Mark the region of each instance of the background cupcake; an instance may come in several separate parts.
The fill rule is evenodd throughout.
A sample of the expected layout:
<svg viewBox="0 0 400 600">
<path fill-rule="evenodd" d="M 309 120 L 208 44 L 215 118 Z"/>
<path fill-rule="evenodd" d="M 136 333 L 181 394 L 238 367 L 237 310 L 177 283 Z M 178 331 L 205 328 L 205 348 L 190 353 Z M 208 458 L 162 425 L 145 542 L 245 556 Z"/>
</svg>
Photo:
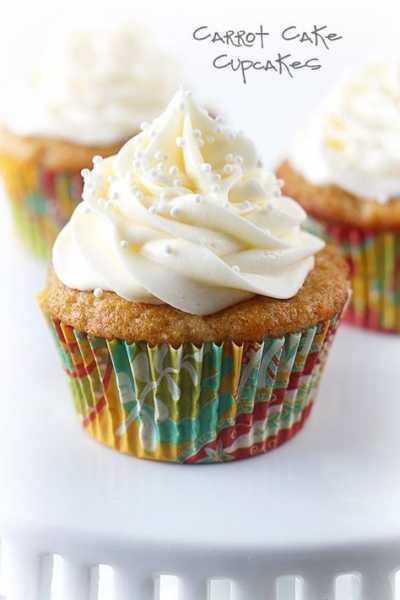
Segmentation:
<svg viewBox="0 0 400 600">
<path fill-rule="evenodd" d="M 58 345 L 84 427 L 99 441 L 134 456 L 186 463 L 227 461 L 262 453 L 281 444 L 299 430 L 310 413 L 323 365 L 348 294 L 347 269 L 338 252 L 301 228 L 306 214 L 296 202 L 281 195 L 275 176 L 264 172 L 251 140 L 208 115 L 187 93 L 178 92 L 164 113 L 128 142 L 117 155 L 97 162 L 85 179 L 84 199 L 56 240 L 47 287 L 39 298 Z"/>
<path fill-rule="evenodd" d="M 350 266 L 353 291 L 352 301 L 347 314 L 347 319 L 361 326 L 400 333 L 400 66 L 397 62 L 368 66 L 356 77 L 341 84 L 326 104 L 320 108 L 307 127 L 297 138 L 287 161 L 278 168 L 278 175 L 284 179 L 286 192 L 296 198 L 313 217 L 320 233 L 340 246 Z"/>
<path fill-rule="evenodd" d="M 0 101 L 0 169 L 3 175 L 18 233 L 35 254 L 46 257 L 58 232 L 71 215 L 81 197 L 82 187 L 81 169 L 91 167 L 93 155 L 107 156 L 117 151 L 130 136 L 140 130 L 140 124 L 158 114 L 177 85 L 178 74 L 176 64 L 154 47 L 143 30 L 131 24 L 127 26 L 99 27 L 82 27 L 56 31 L 43 50 L 39 61 L 24 56 L 25 65 L 14 65 L 14 70 L 7 74 Z"/>
</svg>

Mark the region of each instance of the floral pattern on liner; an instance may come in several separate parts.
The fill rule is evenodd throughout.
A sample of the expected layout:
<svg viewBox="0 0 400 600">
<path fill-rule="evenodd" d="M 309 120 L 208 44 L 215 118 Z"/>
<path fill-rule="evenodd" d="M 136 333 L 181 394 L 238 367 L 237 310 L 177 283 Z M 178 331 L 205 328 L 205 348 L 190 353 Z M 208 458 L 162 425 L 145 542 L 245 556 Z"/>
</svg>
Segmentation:
<svg viewBox="0 0 400 600">
<path fill-rule="evenodd" d="M 230 341 L 221 344 L 205 343 L 199 347 L 187 343 L 175 349 L 166 343 L 153 347 L 143 342 L 130 344 L 119 340 L 111 340 L 90 336 L 56 320 L 48 319 L 60 352 L 83 427 L 97 440 L 120 451 L 137 457 L 181 463 L 215 463 L 234 460 L 263 453 L 278 446 L 292 437 L 303 425 L 310 413 L 327 353 L 339 323 L 336 317 L 302 331 L 277 338 L 268 337 L 260 343 L 237 345 Z"/>
<path fill-rule="evenodd" d="M 327 224 L 310 220 L 310 229 L 322 237 L 340 247 L 350 267 L 350 275 L 353 294 L 348 308 L 344 316 L 345 320 L 358 326 L 371 329 L 395 333 L 400 333 L 400 232 L 382 231 L 365 231 L 358 229 L 339 225 Z"/>
<path fill-rule="evenodd" d="M 3 177 L 11 208 L 16 230 L 18 235 L 33 254 L 43 259 L 48 259 L 50 255 L 52 246 L 59 232 L 71 216 L 73 211 L 81 199 L 83 184 L 80 172 L 72 173 L 51 171 L 35 163 L 0 154 L 0 171 Z"/>
</svg>

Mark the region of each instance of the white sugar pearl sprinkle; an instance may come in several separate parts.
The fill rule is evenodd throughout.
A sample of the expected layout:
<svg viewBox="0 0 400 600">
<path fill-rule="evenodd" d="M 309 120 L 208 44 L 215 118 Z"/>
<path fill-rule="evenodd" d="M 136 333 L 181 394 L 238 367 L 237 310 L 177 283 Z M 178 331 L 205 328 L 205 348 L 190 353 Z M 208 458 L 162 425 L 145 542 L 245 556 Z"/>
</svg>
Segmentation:
<svg viewBox="0 0 400 600">
<path fill-rule="evenodd" d="M 196 203 L 200 203 L 202 199 L 202 196 L 200 194 L 196 194 L 194 198 L 194 200 Z"/>
<path fill-rule="evenodd" d="M 101 156 L 97 155 L 95 156 L 94 156 L 92 160 L 94 166 L 95 165 L 96 165 L 102 162 L 103 158 Z"/>
<path fill-rule="evenodd" d="M 86 168 L 84 169 L 82 169 L 81 172 L 82 177 L 85 178 L 89 176 L 90 172 L 90 170 Z"/>
<path fill-rule="evenodd" d="M 234 159 L 234 157 L 232 153 L 228 153 L 227 155 L 226 153 L 225 160 L 228 162 L 232 162 Z"/>
<path fill-rule="evenodd" d="M 175 207 L 172 207 L 170 211 L 170 215 L 173 217 L 177 216 L 180 212 L 179 208 Z"/>
<path fill-rule="evenodd" d="M 215 184 L 211 186 L 210 190 L 212 193 L 216 193 L 220 191 L 220 186 Z"/>
<path fill-rule="evenodd" d="M 223 168 L 224 173 L 229 174 L 231 174 L 232 173 L 234 169 L 232 165 L 230 164 L 226 164 Z"/>
<path fill-rule="evenodd" d="M 239 164 L 243 164 L 243 160 L 242 156 L 238 155 L 236 155 L 235 158 L 235 162 L 237 162 Z"/>
<path fill-rule="evenodd" d="M 98 287 L 94 289 L 93 293 L 96 298 L 100 298 L 103 294 L 103 289 Z"/>
<path fill-rule="evenodd" d="M 193 133 L 196 138 L 200 138 L 202 137 L 202 133 L 200 129 L 194 129 Z"/>
<path fill-rule="evenodd" d="M 142 163 L 140 159 L 135 159 L 137 160 L 134 160 L 133 164 L 134 168 L 139 169 L 142 165 Z"/>
<path fill-rule="evenodd" d="M 179 187 L 183 185 L 183 184 L 182 180 L 178 179 L 175 179 L 173 182 L 173 186 L 175 187 Z"/>
<path fill-rule="evenodd" d="M 141 200 L 143 197 L 143 192 L 142 192 L 139 190 L 138 190 L 134 192 L 135 197 L 139 200 Z"/>
<path fill-rule="evenodd" d="M 126 240 L 121 240 L 120 242 L 120 246 L 123 248 L 127 248 L 128 246 L 128 241 Z"/>
<path fill-rule="evenodd" d="M 177 175 L 179 172 L 179 170 L 177 166 L 171 166 L 169 169 L 169 174 L 172 175 Z"/>
<path fill-rule="evenodd" d="M 155 160 L 160 161 L 165 161 L 167 159 L 167 155 L 165 154 L 160 151 L 156 151 L 154 155 Z"/>
<path fill-rule="evenodd" d="M 232 265 L 232 269 L 235 273 L 239 273 L 240 271 L 240 267 L 238 265 L 234 265 L 233 267 Z"/>
<path fill-rule="evenodd" d="M 176 140 L 176 145 L 181 148 L 184 147 L 185 144 L 185 140 L 181 137 L 177 137 Z"/>
<path fill-rule="evenodd" d="M 157 212 L 157 210 L 155 206 L 153 205 L 148 208 L 148 212 L 151 214 L 156 214 Z"/>
<path fill-rule="evenodd" d="M 202 163 L 200 167 L 200 169 L 203 173 L 207 173 L 211 172 L 211 165 L 207 163 Z"/>
</svg>

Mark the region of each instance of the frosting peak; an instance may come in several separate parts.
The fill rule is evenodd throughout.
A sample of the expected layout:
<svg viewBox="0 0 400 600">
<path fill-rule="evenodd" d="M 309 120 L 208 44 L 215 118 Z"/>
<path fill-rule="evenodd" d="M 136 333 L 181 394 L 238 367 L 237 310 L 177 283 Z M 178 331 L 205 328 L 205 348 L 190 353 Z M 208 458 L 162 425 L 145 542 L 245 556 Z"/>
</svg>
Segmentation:
<svg viewBox="0 0 400 600">
<path fill-rule="evenodd" d="M 117 155 L 106 159 L 94 158 L 94 170 L 85 172 L 84 200 L 58 238 L 54 247 L 53 260 L 57 275 L 68 286 L 83 290 L 98 288 L 110 290 L 129 300 L 166 303 L 188 313 L 204 315 L 220 310 L 256 294 L 285 299 L 296 294 L 314 264 L 314 254 L 323 247 L 323 242 L 300 229 L 306 214 L 296 202 L 281 195 L 278 180 L 262 168 L 254 146 L 247 137 L 230 129 L 219 119 L 214 119 L 194 101 L 190 93 L 179 90 L 163 114 L 151 123 L 144 123 L 140 134 L 130 140 Z"/>
<path fill-rule="evenodd" d="M 289 158 L 294 167 L 304 174 L 306 178 L 317 185 L 326 185 L 335 184 L 360 197 L 385 203 L 392 197 L 400 195 L 400 157 L 399 153 L 400 139 L 400 64 L 390 62 L 370 65 L 355 77 L 346 81 L 340 85 L 312 119 L 308 127 L 297 137 Z"/>
</svg>

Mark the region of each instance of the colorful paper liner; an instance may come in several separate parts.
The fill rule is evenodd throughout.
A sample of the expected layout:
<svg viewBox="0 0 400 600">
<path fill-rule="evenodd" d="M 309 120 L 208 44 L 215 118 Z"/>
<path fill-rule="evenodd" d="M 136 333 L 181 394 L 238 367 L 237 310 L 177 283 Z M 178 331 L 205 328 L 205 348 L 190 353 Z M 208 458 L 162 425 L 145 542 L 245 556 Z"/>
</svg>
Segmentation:
<svg viewBox="0 0 400 600">
<path fill-rule="evenodd" d="M 310 228 L 320 236 L 340 247 L 350 267 L 350 274 L 353 293 L 351 301 L 344 317 L 346 321 L 361 327 L 393 333 L 400 333 L 400 231 L 366 231 L 337 224 L 330 224 L 310 219 Z"/>
<path fill-rule="evenodd" d="M 276 338 L 268 337 L 260 343 L 205 343 L 199 346 L 188 343 L 176 348 L 166 343 L 153 347 L 144 342 L 133 343 L 90 336 L 56 320 L 48 319 L 59 350 L 82 425 L 96 440 L 120 451 L 136 457 L 189 464 L 226 462 L 265 453 L 288 440 L 301 429 L 311 410 L 326 357 L 338 324 L 338 316 L 299 332 Z"/>
<path fill-rule="evenodd" d="M 80 172 L 73 173 L 63 172 L 54 172 L 35 162 L 18 159 L 12 156 L 0 154 L 0 170 L 2 174 L 9 199 L 17 235 L 34 255 L 42 259 L 49 259 L 52 246 L 59 231 L 69 219 L 74 209 L 81 199 L 83 182 Z"/>
</svg>

